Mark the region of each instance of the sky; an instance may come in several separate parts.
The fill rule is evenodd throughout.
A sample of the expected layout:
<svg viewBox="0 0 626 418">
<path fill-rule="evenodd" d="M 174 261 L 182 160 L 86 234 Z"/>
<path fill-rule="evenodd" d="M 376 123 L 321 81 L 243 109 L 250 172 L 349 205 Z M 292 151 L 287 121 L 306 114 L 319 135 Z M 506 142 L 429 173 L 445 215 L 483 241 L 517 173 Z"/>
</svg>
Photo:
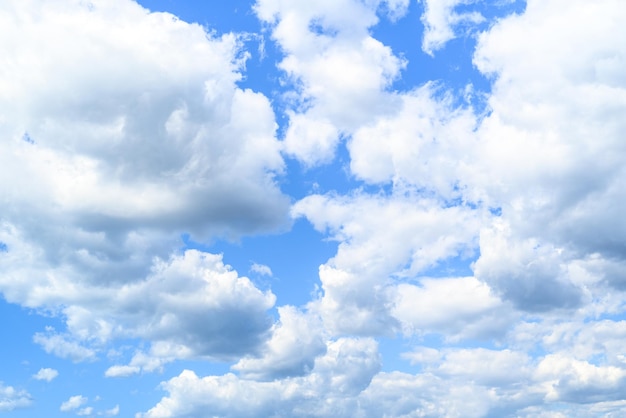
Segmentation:
<svg viewBox="0 0 626 418">
<path fill-rule="evenodd" d="M 150 0 L 5 0 L 0 3 L 0 369 L 0 415 L 15 417 L 423 417 L 618 417 L 626 415 L 626 143 L 626 10 L 622 0 L 236 0 L 232 1 Z"/>
</svg>

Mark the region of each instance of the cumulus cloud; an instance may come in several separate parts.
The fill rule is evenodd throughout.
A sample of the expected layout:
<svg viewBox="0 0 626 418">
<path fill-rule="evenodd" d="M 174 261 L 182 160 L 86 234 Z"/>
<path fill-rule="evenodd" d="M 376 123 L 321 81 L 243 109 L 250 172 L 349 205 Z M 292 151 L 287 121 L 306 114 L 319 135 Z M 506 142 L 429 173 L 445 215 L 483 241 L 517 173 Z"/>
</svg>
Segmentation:
<svg viewBox="0 0 626 418">
<path fill-rule="evenodd" d="M 0 382 L 0 412 L 5 412 L 15 410 L 15 409 L 28 407 L 32 403 L 32 399 L 30 394 L 24 390 L 15 389 L 15 388 L 11 386 L 7 386 Z"/>
<path fill-rule="evenodd" d="M 481 255 L 474 268 L 476 276 L 480 279 L 488 283 L 505 298 L 512 301 L 519 309 L 530 311 L 539 311 L 555 308 L 575 308 L 581 304 L 582 291 L 569 279 L 565 261 L 562 256 L 562 249 L 540 244 L 537 240 L 529 239 L 519 242 L 515 242 L 506 226 L 498 224 L 491 230 L 482 231 L 480 241 Z"/>
<path fill-rule="evenodd" d="M 320 268 L 323 295 L 316 305 L 324 319 L 327 327 L 337 332 L 373 334 L 388 334 L 398 327 L 398 322 L 391 313 L 395 281 L 414 277 L 444 259 L 473 254 L 481 213 L 468 207 L 458 206 L 445 208 L 437 201 L 425 198 L 408 190 L 406 194 L 394 195 L 389 197 L 381 196 L 358 195 L 347 197 L 332 195 L 310 195 L 295 204 L 292 212 L 294 216 L 306 216 L 316 229 L 326 233 L 339 242 L 337 254 Z"/>
<path fill-rule="evenodd" d="M 404 61 L 394 55 L 391 49 L 372 37 L 367 30 L 378 22 L 377 10 L 385 8 L 393 19 L 404 15 L 409 1 L 383 1 L 363 2 L 352 0 L 324 1 L 307 4 L 302 2 L 279 2 L 272 0 L 259 0 L 255 8 L 258 18 L 271 25 L 273 39 L 278 43 L 285 55 L 279 66 L 287 75 L 294 89 L 288 99 L 295 102 L 288 112 L 289 123 L 284 140 L 284 150 L 309 167 L 330 161 L 342 136 L 349 133 L 377 112 L 382 112 L 389 105 L 393 105 L 394 99 L 383 94 L 405 65 Z"/>
<path fill-rule="evenodd" d="M 293 306 L 283 306 L 278 308 L 280 319 L 272 328 L 272 335 L 262 352 L 264 356 L 255 358 L 244 358 L 234 365 L 233 369 L 239 371 L 242 377 L 256 379 L 273 379 L 306 374 L 312 370 L 316 357 L 324 353 L 326 349 L 323 328 L 320 319 L 311 314 L 300 312 Z"/>
<path fill-rule="evenodd" d="M 351 399 L 367 387 L 372 378 L 380 368 L 380 360 L 375 342 L 370 339 L 345 339 L 328 342 L 326 353 L 316 358 L 314 366 L 310 373 L 304 376 L 264 382 L 249 380 L 242 380 L 233 375 L 198 377 L 192 370 L 185 370 L 178 376 L 162 384 L 163 389 L 169 393 L 156 406 L 144 414 L 137 415 L 145 418 L 158 417 L 193 416 L 211 414 L 227 417 L 242 417 L 254 415 L 280 415 L 297 416 L 310 415 L 312 411 L 321 416 L 329 415 L 342 416 L 354 411 L 356 404 L 352 402 L 346 403 L 346 399 Z"/>
<path fill-rule="evenodd" d="M 443 333 L 448 339 L 453 340 L 476 338 L 492 338 L 496 339 L 503 336 L 508 328 L 517 318 L 510 310 L 491 290 L 487 285 L 472 277 L 454 278 L 421 279 L 419 285 L 407 284 L 399 284 L 395 289 L 394 305 L 392 309 L 393 315 L 402 323 L 404 332 L 408 334 L 418 334 Z"/>
<path fill-rule="evenodd" d="M 266 311 L 274 305 L 275 297 L 270 291 L 263 292 L 256 288 L 248 278 L 240 276 L 228 266 L 223 264 L 221 256 L 200 252 L 196 250 L 187 250 L 183 255 L 172 257 L 169 261 L 157 260 L 150 276 L 141 282 L 131 283 L 115 289 L 116 295 L 110 295 L 107 290 L 99 299 L 102 304 L 99 308 L 66 310 L 68 326 L 75 335 L 83 335 L 85 339 L 99 337 L 105 339 L 127 337 L 142 338 L 152 342 L 149 353 L 136 353 L 129 365 L 116 365 L 107 370 L 106 376 L 124 376 L 142 371 L 153 371 L 158 369 L 166 362 L 179 358 L 200 358 L 227 359 L 257 352 L 269 333 L 272 322 Z"/>
<path fill-rule="evenodd" d="M 63 402 L 60 407 L 60 411 L 67 412 L 75 410 L 79 408 L 89 400 L 87 398 L 81 395 L 74 395 L 76 396 L 71 396 L 68 400 Z"/>
<path fill-rule="evenodd" d="M 168 14 L 149 13 L 134 2 L 60 0 L 36 8 L 25 1 L 0 5 L 0 23 L 6 32 L 0 47 L 10 64 L 0 68 L 0 111 L 2 211 L 0 218 L 0 291 L 7 300 L 62 316 L 67 330 L 38 332 L 33 339 L 47 352 L 76 361 L 94 360 L 106 344 L 117 339 L 139 339 L 147 343 L 107 369 L 104 376 L 119 377 L 158 370 L 177 359 L 228 360 L 234 373 L 202 377 L 189 370 L 161 384 L 167 395 L 143 416 L 385 416 L 608 416 L 624 409 L 626 324 L 614 316 L 624 312 L 625 173 L 626 89 L 624 32 L 625 9 L 619 0 L 529 0 L 524 12 L 496 20 L 479 35 L 473 63 L 492 82 L 484 115 L 462 105 L 445 86 L 428 83 L 403 93 L 389 90 L 407 63 L 370 32 L 383 12 L 398 20 L 408 8 L 407 0 L 290 2 L 259 0 L 254 8 L 284 55 L 279 66 L 291 91 L 283 96 L 289 121 L 282 141 L 277 141 L 275 118 L 267 97 L 238 87 L 245 58 L 238 35 L 213 36 Z M 303 309 L 279 305 L 276 323 L 268 313 L 277 299 L 223 263 L 222 256 L 195 250 L 180 251 L 183 231 L 199 240 L 279 229 L 288 224 L 289 201 L 275 183 L 284 166 L 281 152 L 310 167 L 331 161 L 340 140 L 347 141 L 350 175 L 363 187 L 350 193 L 311 194 L 291 205 L 291 218 L 305 217 L 317 231 L 337 243 L 337 253 L 319 267 L 320 293 Z M 425 1 L 423 50 L 432 54 L 452 38 L 462 22 L 480 23 L 482 15 L 460 11 L 465 0 L 429 0 Z M 374 335 L 406 336 L 405 359 L 420 369 L 413 373 L 383 371 Z M 0 411 L 30 404 L 29 393 L 0 385 Z M 95 412 L 79 394 L 62 403 L 61 410 L 87 415 Z M 438 278 L 429 273 L 447 262 L 463 265 Z M 252 265 L 251 272 L 272 275 L 268 266 Z M 43 368 L 33 377 L 50 380 L 53 372 Z"/>
<path fill-rule="evenodd" d="M 473 155 L 476 143 L 471 137 L 477 123 L 476 117 L 470 109 L 454 107 L 452 95 L 445 92 L 442 87 L 432 83 L 428 83 L 405 94 L 396 95 L 400 103 L 395 113 L 378 115 L 355 131 L 348 143 L 350 154 L 350 169 L 355 176 L 371 184 L 386 184 L 391 183 L 399 187 L 407 184 L 430 190 L 450 201 L 461 196 L 468 201 L 478 202 L 481 198 L 472 195 L 472 190 L 463 187 L 473 168 L 469 156 Z"/>
<path fill-rule="evenodd" d="M 190 253 L 176 261 L 182 232 L 200 240 L 280 229 L 288 225 L 288 198 L 281 193 L 274 179 L 284 170 L 273 111 L 266 96 L 237 87 L 246 58 L 237 35 L 212 36 L 201 26 L 184 22 L 166 13 L 151 13 L 130 0 L 96 1 L 61 0 L 41 6 L 28 2 L 5 2 L 0 8 L 0 21 L 7 36 L 0 41 L 0 51 L 12 64 L 0 69 L 0 134 L 2 141 L 0 184 L 5 191 L 0 225 L 1 257 L 0 291 L 8 301 L 44 310 L 67 319 L 68 333 L 40 333 L 34 338 L 45 350 L 77 361 L 94 358 L 96 346 L 121 334 L 155 339 L 164 355 L 175 351 L 203 355 L 236 355 L 253 350 L 270 325 L 262 312 L 273 303 L 273 295 L 260 293 L 245 279 L 232 278 L 221 266 L 215 274 L 225 280 L 212 281 L 207 269 L 198 265 L 203 274 L 185 270 L 184 263 L 212 263 Z M 232 318 L 222 330 L 200 318 L 209 311 Z M 240 297 L 255 312 L 252 318 L 234 306 L 232 297 Z M 213 292 L 227 299 L 199 300 Z M 157 305 L 170 307 L 174 312 L 158 311 Z M 18 46 L 8 39 L 21 39 Z"/>
<path fill-rule="evenodd" d="M 48 382 L 49 382 L 56 378 L 59 374 L 57 370 L 50 368 L 41 368 L 37 373 L 33 375 L 33 378 L 37 380 L 44 380 Z"/>
</svg>

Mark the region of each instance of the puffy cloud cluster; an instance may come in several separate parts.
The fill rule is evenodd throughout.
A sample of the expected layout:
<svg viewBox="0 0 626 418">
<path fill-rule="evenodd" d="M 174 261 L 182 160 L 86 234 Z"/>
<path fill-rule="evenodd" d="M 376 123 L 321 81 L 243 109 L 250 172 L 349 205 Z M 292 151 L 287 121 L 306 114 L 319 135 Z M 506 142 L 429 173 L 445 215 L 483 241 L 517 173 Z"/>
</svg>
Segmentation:
<svg viewBox="0 0 626 418">
<path fill-rule="evenodd" d="M 378 22 L 377 10 L 384 10 L 390 19 L 400 18 L 406 11 L 409 0 L 380 0 L 363 2 L 356 0 L 306 2 L 302 1 L 292 2 L 269 0 L 259 0 L 254 8 L 260 19 L 270 25 L 273 38 L 284 52 L 284 58 L 278 65 L 297 88 L 286 98 L 293 103 L 288 110 L 289 122 L 284 141 L 285 151 L 308 166 L 331 162 L 337 145 L 342 137 L 349 134 L 373 115 L 395 104 L 393 98 L 383 94 L 405 65 L 404 61 L 393 54 L 390 48 L 369 35 L 369 29 Z"/>
<path fill-rule="evenodd" d="M 0 4 L 0 21 L 5 35 L 0 42 L 0 50 L 7 63 L 0 70 L 1 211 L 0 216 L 0 291 L 8 301 L 43 310 L 66 319 L 67 332 L 45 331 L 34 338 L 48 352 L 78 361 L 95 359 L 101 345 L 114 338 L 142 338 L 153 342 L 151 355 L 164 358 L 187 356 L 235 356 L 254 352 L 272 325 L 265 311 L 274 304 L 274 295 L 257 290 L 251 282 L 226 268 L 218 255 L 190 252 L 180 255 L 181 234 L 189 232 L 194 239 L 203 240 L 279 229 L 288 225 L 288 198 L 281 193 L 274 179 L 284 170 L 273 110 L 266 96 L 237 87 L 246 58 L 238 34 L 211 35 L 200 25 L 188 24 L 167 13 L 151 13 L 129 0 L 99 1 L 63 0 L 50 2 L 10 1 Z"/>
<path fill-rule="evenodd" d="M 320 277 L 324 294 L 315 307 L 325 319 L 326 326 L 337 332 L 374 335 L 391 333 L 399 324 L 389 310 L 394 298 L 396 281 L 412 277 L 437 265 L 438 261 L 458 256 L 470 256 L 475 248 L 474 238 L 478 232 L 480 215 L 470 208 L 462 206 L 441 207 L 438 201 L 423 198 L 413 193 L 397 196 L 380 196 L 358 195 L 346 197 L 331 195 L 311 195 L 298 202 L 293 208 L 294 216 L 306 216 L 320 232 L 326 232 L 340 242 L 336 256 L 320 267 Z"/>
<path fill-rule="evenodd" d="M 162 385 L 168 393 L 154 408 L 138 417 L 192 417 L 210 414 L 226 417 L 242 417 L 252 415 L 366 417 L 390 416 L 397 417 L 459 417 L 518 416 L 522 417 L 555 416 L 561 411 L 567 411 L 567 416 L 582 417 L 586 415 L 610 416 L 624 408 L 618 396 L 624 385 L 624 369 L 613 366 L 599 366 L 564 355 L 550 355 L 535 361 L 525 352 L 507 349 L 501 350 L 478 348 L 451 348 L 439 350 L 420 346 L 406 356 L 413 364 L 421 366 L 422 372 L 415 374 L 400 372 L 379 372 L 379 359 L 371 340 L 340 339 L 329 344 L 327 353 L 316 360 L 310 375 L 270 381 L 243 380 L 233 375 L 199 377 L 188 369 Z"/>
<path fill-rule="evenodd" d="M 625 325 L 617 316 L 624 312 L 625 179 L 626 81 L 623 63 L 626 13 L 619 0 L 529 0 L 524 12 L 493 21 L 478 37 L 473 64 L 492 82 L 485 114 L 463 105 L 442 85 L 426 84 L 401 93 L 389 90 L 407 63 L 370 33 L 382 14 L 397 20 L 407 11 L 408 1 L 257 1 L 255 11 L 284 55 L 279 65 L 293 89 L 286 94 L 288 123 L 283 141 L 277 141 L 274 115 L 267 97 L 236 86 L 246 58 L 236 35 L 210 36 L 204 29 L 160 13 L 149 13 L 131 1 L 56 0 L 42 5 L 17 1 L 0 4 L 0 22 L 7 35 L 0 43 L 7 65 L 0 67 L 0 186 L 4 190 L 0 218 L 0 291 L 7 300 L 63 316 L 67 330 L 38 332 L 33 338 L 45 351 L 77 361 L 94 360 L 111 339 L 138 339 L 150 343 L 105 371 L 110 378 L 158 370 L 169 361 L 196 358 L 232 361 L 232 374 L 200 377 L 190 369 L 162 383 L 167 395 L 143 417 L 246 416 L 449 416 L 610 416 L 625 407 L 622 397 L 626 382 Z M 282 151 L 310 167 L 331 161 L 340 140 L 346 140 L 352 177 L 363 186 L 349 193 L 312 194 L 290 205 L 292 218 L 306 217 L 316 230 L 338 243 L 336 254 L 319 267 L 320 291 L 306 307 L 280 306 L 275 323 L 268 314 L 277 299 L 225 265 L 220 255 L 180 249 L 179 235 L 186 232 L 199 239 L 274 230 L 288 223 L 289 203 L 274 181 L 283 169 Z M 431 54 L 453 38 L 458 24 L 477 24 L 487 18 L 458 8 L 468 1 L 425 1 L 423 50 Z M 384 371 L 375 336 L 407 336 L 404 360 L 415 366 L 414 372 Z M 30 404 L 29 394 L 0 385 L 0 411 Z M 92 414 L 85 397 L 74 396 L 60 406 L 63 411 Z M 272 276 L 270 267 L 254 263 L 252 272 Z M 57 374 L 44 368 L 34 378 L 50 380 Z"/>
<path fill-rule="evenodd" d="M 356 405 L 354 397 L 369 385 L 372 378 L 380 369 L 380 360 L 376 343 L 371 339 L 351 339 L 346 338 L 328 342 L 325 354 L 316 358 L 312 370 L 306 376 L 294 377 L 271 381 L 244 380 L 230 374 L 200 378 L 191 370 L 184 371 L 178 376 L 163 384 L 163 388 L 169 392 L 169 396 L 165 397 L 153 408 L 144 414 L 137 415 L 145 418 L 168 417 L 191 417 L 209 414 L 226 417 L 242 417 L 254 415 L 271 416 L 347 416 L 355 411 Z"/>
<path fill-rule="evenodd" d="M 119 413 L 119 405 L 107 410 L 96 411 L 96 409 L 92 406 L 84 406 L 90 401 L 87 397 L 80 395 L 74 395 L 62 403 L 59 409 L 62 412 L 69 413 L 73 413 L 79 416 L 92 416 L 96 415 L 101 416 L 117 416 Z"/>
<path fill-rule="evenodd" d="M 23 390 L 18 390 L 11 386 L 6 386 L 0 381 L 0 412 L 12 411 L 18 408 L 22 408 L 27 407 L 32 404 L 32 400 L 31 395 L 27 392 Z"/>
</svg>

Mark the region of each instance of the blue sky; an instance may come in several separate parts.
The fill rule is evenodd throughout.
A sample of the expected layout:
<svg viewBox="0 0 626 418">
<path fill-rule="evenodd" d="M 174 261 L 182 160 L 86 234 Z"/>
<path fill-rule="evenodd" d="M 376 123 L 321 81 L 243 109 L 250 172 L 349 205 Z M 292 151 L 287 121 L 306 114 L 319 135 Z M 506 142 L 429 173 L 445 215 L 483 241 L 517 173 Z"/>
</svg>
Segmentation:
<svg viewBox="0 0 626 418">
<path fill-rule="evenodd" d="M 23 417 L 115 416 L 128 417 L 612 417 L 626 414 L 626 274 L 625 170 L 626 90 L 625 9 L 619 0 L 492 0 L 359 0 L 202 2 L 187 0 L 58 0 L 47 2 L 9 0 L 0 4 L 0 200 L 0 313 L 4 335 L 0 353 L 0 415 Z"/>
</svg>

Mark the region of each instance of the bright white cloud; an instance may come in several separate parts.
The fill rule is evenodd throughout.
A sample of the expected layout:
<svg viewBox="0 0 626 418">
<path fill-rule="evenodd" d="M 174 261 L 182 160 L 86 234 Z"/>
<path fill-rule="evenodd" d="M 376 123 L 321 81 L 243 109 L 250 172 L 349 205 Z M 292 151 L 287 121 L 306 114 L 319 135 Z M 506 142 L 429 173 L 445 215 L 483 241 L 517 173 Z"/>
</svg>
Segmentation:
<svg viewBox="0 0 626 418">
<path fill-rule="evenodd" d="M 291 98 L 295 101 L 292 111 L 288 112 L 289 124 L 284 141 L 285 151 L 308 166 L 330 162 L 342 135 L 348 134 L 372 115 L 384 111 L 388 105 L 393 105 L 393 99 L 383 94 L 405 65 L 404 61 L 394 55 L 390 48 L 370 36 L 368 29 L 379 21 L 376 12 L 380 7 L 387 8 L 392 18 L 397 18 L 403 15 L 408 5 L 407 1 L 382 1 L 364 2 L 352 0 L 307 2 L 284 2 L 272 0 L 259 0 L 255 9 L 259 18 L 272 25 L 272 35 L 286 55 L 279 65 L 296 88 Z"/>
<path fill-rule="evenodd" d="M 79 408 L 89 400 L 87 398 L 81 395 L 76 395 L 70 397 L 67 401 L 63 402 L 60 407 L 60 411 L 67 412 L 75 410 Z"/>
<path fill-rule="evenodd" d="M 290 306 L 284 306 L 277 308 L 280 316 L 279 322 L 273 326 L 272 335 L 263 351 L 263 356 L 258 358 L 243 358 L 233 366 L 233 370 L 239 371 L 242 377 L 256 379 L 273 379 L 306 374 L 311 371 L 316 357 L 324 353 L 326 348 L 322 325 L 320 319 L 309 314 L 300 312 L 295 308 Z"/>
<path fill-rule="evenodd" d="M 190 253 L 168 270 L 166 261 L 180 248 L 180 233 L 189 233 L 198 240 L 278 229 L 288 225 L 288 198 L 280 192 L 274 178 L 284 170 L 273 111 L 266 96 L 237 87 L 245 56 L 237 35 L 210 36 L 200 25 L 186 23 L 164 13 L 151 13 L 129 0 L 95 1 L 62 0 L 41 5 L 13 0 L 0 5 L 0 22 L 6 35 L 0 42 L 1 53 L 11 64 L 0 68 L 0 135 L 3 139 L 0 180 L 7 204 L 0 218 L 0 238 L 6 250 L 0 260 L 0 290 L 7 300 L 67 317 L 68 335 L 39 333 L 34 339 L 47 351 L 79 361 L 93 358 L 98 345 L 122 334 L 150 338 L 174 351 L 203 355 L 235 355 L 253 350 L 271 325 L 262 312 L 273 303 L 272 295 L 259 292 L 245 279 L 231 278 L 221 266 L 225 285 L 193 272 L 193 266 L 177 268 L 184 262 L 195 264 Z M 217 330 L 205 315 L 211 312 L 231 318 L 226 329 Z M 255 313 L 249 318 L 233 305 L 237 297 Z M 211 328 L 222 337 L 206 339 Z"/>
<path fill-rule="evenodd" d="M 457 109 L 452 102 L 452 96 L 444 93 L 442 97 L 435 98 L 438 92 L 440 97 L 442 92 L 435 84 L 427 84 L 410 92 L 397 96 L 401 104 L 394 114 L 383 114 L 356 130 L 348 144 L 350 155 L 350 169 L 355 176 L 369 183 L 377 184 L 393 183 L 398 186 L 406 183 L 433 191 L 447 199 L 457 198 L 463 193 L 466 199 L 476 202 L 478 197 L 472 195 L 472 191 L 464 188 L 466 179 L 473 169 L 471 160 L 476 144 L 472 139 L 472 133 L 477 123 L 475 115 L 468 109 Z"/>
<path fill-rule="evenodd" d="M 268 416 L 275 414 L 290 416 L 310 415 L 312 411 L 321 416 L 332 414 L 336 416 L 343 416 L 357 406 L 353 400 L 369 383 L 380 367 L 380 360 L 375 342 L 370 339 L 341 339 L 328 343 L 326 353 L 316 358 L 314 367 L 308 375 L 264 382 L 240 379 L 233 375 L 198 377 L 191 369 L 184 372 L 161 385 L 169 393 L 153 408 L 141 416 L 147 418 L 203 415 L 210 414 L 228 417 L 242 417 L 254 415 Z"/>
<path fill-rule="evenodd" d="M 405 334 L 414 334 L 444 333 L 449 339 L 456 340 L 470 338 L 496 338 L 504 334 L 513 321 L 517 319 L 510 311 L 492 292 L 488 286 L 472 277 L 458 278 L 421 279 L 419 286 L 410 284 L 401 284 L 396 287 L 393 315 L 402 323 Z"/>
<path fill-rule="evenodd" d="M 33 378 L 37 380 L 44 380 L 48 382 L 49 382 L 56 378 L 59 374 L 57 370 L 50 368 L 41 368 L 37 373 L 33 375 Z"/>
<path fill-rule="evenodd" d="M 127 377 L 139 373 L 142 369 L 138 366 L 128 365 L 115 365 L 108 368 L 105 372 L 105 377 Z"/>
<path fill-rule="evenodd" d="M 81 416 L 91 416 L 95 408 L 91 407 L 80 408 L 76 413 L 76 415 Z"/>
<path fill-rule="evenodd" d="M 254 10 L 284 55 L 278 65 L 284 76 L 280 98 L 287 121 L 283 141 L 276 140 L 277 126 L 270 102 L 264 95 L 237 87 L 247 57 L 238 34 L 216 36 L 164 13 L 150 13 L 128 0 L 59 0 L 41 5 L 13 0 L 0 5 L 0 51 L 8 64 L 0 67 L 0 184 L 4 204 L 0 220 L 0 291 L 7 300 L 63 318 L 67 329 L 38 332 L 33 338 L 46 352 L 75 361 L 95 360 L 112 341 L 140 339 L 141 347 L 123 348 L 103 376 L 118 377 L 163 370 L 178 359 L 228 360 L 234 373 L 202 377 L 188 370 L 162 383 L 167 395 L 143 416 L 309 416 L 552 417 L 616 416 L 624 409 L 626 321 L 613 317 L 624 313 L 626 166 L 626 79 L 624 66 L 626 9 L 619 0 L 529 0 L 523 13 L 497 19 L 479 35 L 473 63 L 492 82 L 484 115 L 457 100 L 444 84 L 427 83 L 404 92 L 389 91 L 408 63 L 373 34 L 380 15 L 399 20 L 408 8 L 408 0 L 258 1 Z M 276 322 L 269 314 L 277 299 L 223 263 L 222 255 L 180 249 L 182 232 L 201 242 L 288 226 L 289 198 L 281 193 L 276 178 L 284 171 L 283 153 L 310 167 L 330 162 L 343 139 L 349 152 L 348 173 L 361 187 L 351 191 L 308 195 L 292 204 L 291 217 L 305 217 L 317 231 L 337 243 L 337 252 L 319 267 L 320 293 L 302 308 L 280 305 Z M 424 51 L 432 55 L 462 30 L 485 19 L 464 0 L 424 0 Z M 407 348 L 401 358 L 419 367 L 419 372 L 380 371 L 383 363 L 373 336 L 397 336 Z M 29 393 L 0 384 L 0 412 L 32 404 Z M 120 407 L 98 412 L 79 394 L 62 403 L 60 410 L 81 415 L 119 415 Z M 51 381 L 58 372 L 43 368 L 32 378 Z M 271 277 L 270 267 L 254 263 L 249 271 Z"/>
<path fill-rule="evenodd" d="M 27 391 L 23 390 L 16 389 L 11 386 L 7 386 L 0 382 L 0 412 L 5 412 L 15 410 L 15 409 L 28 407 L 32 402 L 31 395 Z"/>
<path fill-rule="evenodd" d="M 274 305 L 275 297 L 270 291 L 263 292 L 256 288 L 248 278 L 240 277 L 230 267 L 223 264 L 220 256 L 188 249 L 182 256 L 174 256 L 168 261 L 156 260 L 152 273 L 146 280 L 111 289 L 102 289 L 94 294 L 101 305 L 87 309 L 76 307 L 65 310 L 68 326 L 72 333 L 88 340 L 98 336 L 104 340 L 123 337 L 142 338 L 152 342 L 149 354 L 137 353 L 128 366 L 117 365 L 107 370 L 106 376 L 121 376 L 143 371 L 159 370 L 163 363 L 178 358 L 235 358 L 242 355 L 257 352 L 270 330 L 271 320 L 265 311 Z"/>
<path fill-rule="evenodd" d="M 436 265 L 440 261 L 458 256 L 472 256 L 481 213 L 468 207 L 459 206 L 444 208 L 440 206 L 440 202 L 422 198 L 408 190 L 406 195 L 393 195 L 389 197 L 360 195 L 351 197 L 311 195 L 300 201 L 293 208 L 293 216 L 305 216 L 320 232 L 326 232 L 340 243 L 336 255 L 320 268 L 323 296 L 316 304 L 327 326 L 337 332 L 376 334 L 393 332 L 398 325 L 390 310 L 394 296 L 394 280 L 412 277 Z"/>
<path fill-rule="evenodd" d="M 462 24 L 475 24 L 483 22 L 485 19 L 479 12 L 457 12 L 456 8 L 461 5 L 472 3 L 474 0 L 420 0 L 424 5 L 424 12 L 421 19 L 425 28 L 422 43 L 422 47 L 423 51 L 432 56 L 434 52 L 444 47 L 446 43 L 455 37 L 455 31 L 457 27 Z"/>
</svg>

